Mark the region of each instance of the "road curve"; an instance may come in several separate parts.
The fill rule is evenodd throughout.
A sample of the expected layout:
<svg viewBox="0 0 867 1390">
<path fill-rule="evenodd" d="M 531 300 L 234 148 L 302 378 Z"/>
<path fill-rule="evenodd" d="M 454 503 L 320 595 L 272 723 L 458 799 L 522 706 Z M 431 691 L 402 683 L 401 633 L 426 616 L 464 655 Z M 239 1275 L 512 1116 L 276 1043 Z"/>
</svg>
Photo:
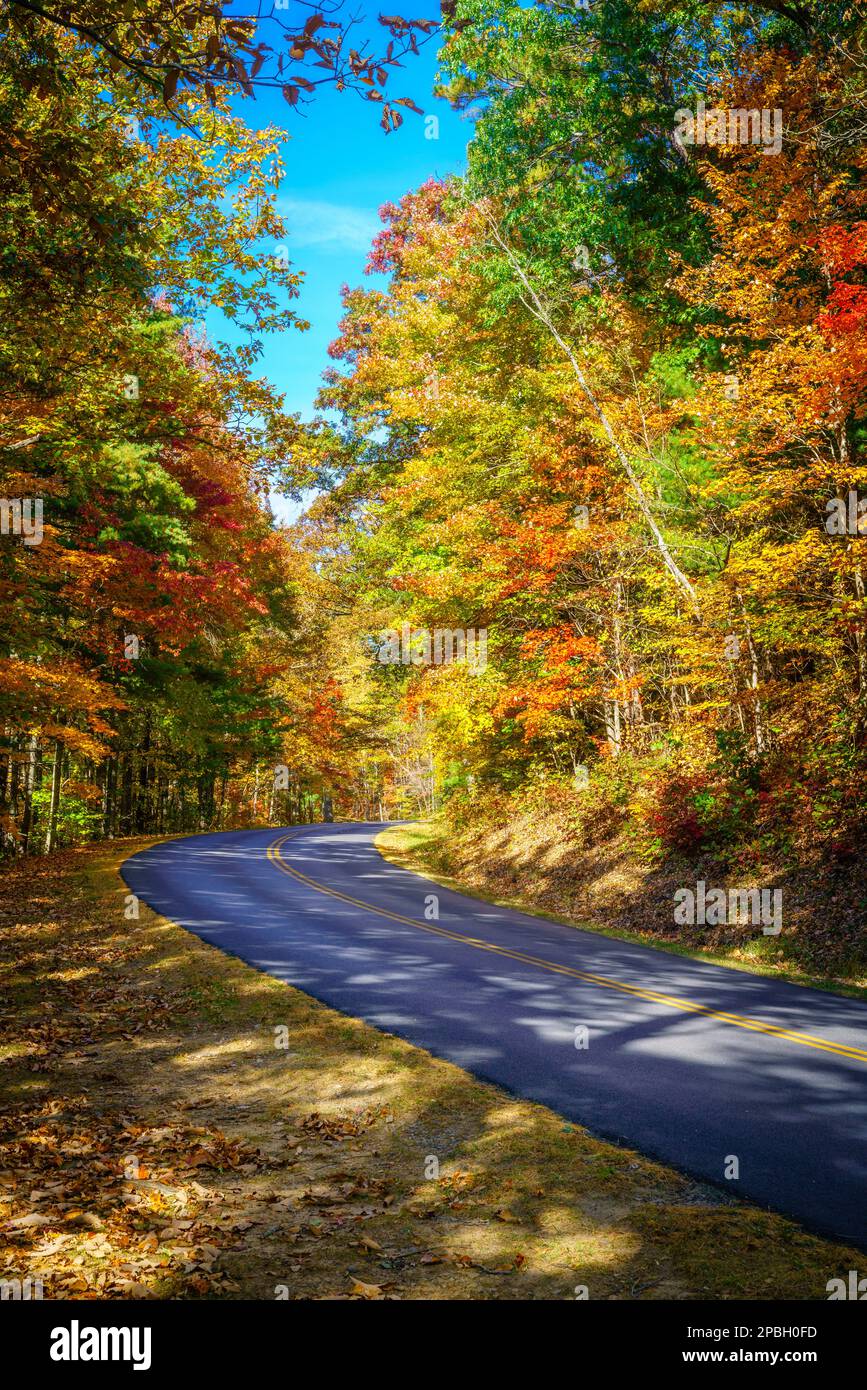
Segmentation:
<svg viewBox="0 0 867 1390">
<path fill-rule="evenodd" d="M 383 860 L 372 844 L 382 825 L 341 823 L 274 830 L 228 832 L 169 841 L 130 857 L 121 870 L 130 889 L 152 908 L 227 952 L 337 1008 L 402 1037 L 522 1096 L 545 1104 L 600 1136 L 614 1139 L 836 1238 L 867 1247 L 867 1003 L 695 961 L 553 923 L 460 895 Z M 438 898 L 439 920 L 426 919 L 431 894 Z M 576 1046 L 576 1029 L 586 1029 L 587 1047 Z M 739 1178 L 725 1179 L 735 1158 Z"/>
</svg>

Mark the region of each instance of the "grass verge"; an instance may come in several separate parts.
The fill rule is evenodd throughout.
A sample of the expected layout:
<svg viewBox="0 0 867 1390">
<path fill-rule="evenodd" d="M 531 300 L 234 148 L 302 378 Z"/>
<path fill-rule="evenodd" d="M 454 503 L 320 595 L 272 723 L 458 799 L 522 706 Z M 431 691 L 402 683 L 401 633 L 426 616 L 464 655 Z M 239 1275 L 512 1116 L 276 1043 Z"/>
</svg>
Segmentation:
<svg viewBox="0 0 867 1390">
<path fill-rule="evenodd" d="M 749 1298 L 826 1298 L 826 1281 L 857 1267 L 858 1255 L 618 1147 L 601 1143 L 544 1107 L 519 1101 L 412 1046 L 344 1015 L 214 949 L 141 905 L 136 920 L 118 869 L 123 859 L 147 842 L 126 842 L 70 852 L 17 867 L 5 876 L 0 936 L 0 1078 L 0 1278 L 41 1278 L 46 1298 L 576 1299 Z"/>
</svg>

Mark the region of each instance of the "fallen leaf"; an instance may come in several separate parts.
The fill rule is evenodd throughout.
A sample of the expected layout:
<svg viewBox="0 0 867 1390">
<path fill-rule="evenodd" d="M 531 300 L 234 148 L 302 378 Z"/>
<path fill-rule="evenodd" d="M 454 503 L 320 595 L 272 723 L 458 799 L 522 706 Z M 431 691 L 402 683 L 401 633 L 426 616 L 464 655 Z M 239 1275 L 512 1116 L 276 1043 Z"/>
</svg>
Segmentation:
<svg viewBox="0 0 867 1390">
<path fill-rule="evenodd" d="M 378 1299 L 383 1296 L 383 1286 L 367 1283 L 354 1278 L 350 1292 L 353 1295 L 369 1300 Z"/>
</svg>

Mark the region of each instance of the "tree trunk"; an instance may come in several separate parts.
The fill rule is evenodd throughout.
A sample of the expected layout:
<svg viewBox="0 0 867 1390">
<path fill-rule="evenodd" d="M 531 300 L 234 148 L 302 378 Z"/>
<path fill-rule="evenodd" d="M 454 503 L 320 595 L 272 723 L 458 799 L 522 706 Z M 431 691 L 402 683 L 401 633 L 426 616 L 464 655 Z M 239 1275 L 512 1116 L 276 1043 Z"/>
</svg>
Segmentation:
<svg viewBox="0 0 867 1390">
<path fill-rule="evenodd" d="M 29 852 L 31 838 L 35 822 L 33 803 L 33 794 L 37 780 L 37 762 L 38 740 L 36 734 L 30 734 L 27 740 L 27 748 L 24 768 L 23 789 L 24 806 L 22 820 L 21 843 L 21 852 L 25 857 Z"/>
<path fill-rule="evenodd" d="M 57 835 L 57 826 L 59 813 L 64 747 L 60 740 L 56 740 L 52 768 L 51 795 L 48 822 L 45 840 L 45 853 L 51 853 L 55 847 Z"/>
<path fill-rule="evenodd" d="M 694 617 L 700 619 L 700 606 L 694 586 L 677 564 L 652 513 L 640 479 L 619 440 L 608 416 L 596 397 L 573 350 L 556 328 L 550 311 L 545 305 L 526 274 L 517 257 L 502 236 L 494 219 L 482 208 L 483 215 L 491 228 L 496 242 L 504 252 L 530 298 L 529 304 L 522 296 L 522 300 L 529 311 L 546 329 L 554 339 L 566 357 L 582 391 L 596 416 L 627 479 L 629 486 L 666 568 L 687 599 Z"/>
</svg>

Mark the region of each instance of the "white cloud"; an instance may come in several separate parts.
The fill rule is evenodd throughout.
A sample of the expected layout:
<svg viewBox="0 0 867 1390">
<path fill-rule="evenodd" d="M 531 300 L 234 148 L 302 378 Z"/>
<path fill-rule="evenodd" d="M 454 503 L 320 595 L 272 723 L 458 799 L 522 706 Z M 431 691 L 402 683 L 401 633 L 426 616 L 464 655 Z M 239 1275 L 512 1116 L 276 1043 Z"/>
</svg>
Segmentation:
<svg viewBox="0 0 867 1390">
<path fill-rule="evenodd" d="M 291 247 L 318 247 L 324 250 L 346 251 L 367 251 L 374 236 L 383 228 L 376 214 L 365 209 L 349 207 L 324 201 L 280 199 L 278 209 L 285 220 L 287 232 L 287 245 L 291 254 Z"/>
</svg>

